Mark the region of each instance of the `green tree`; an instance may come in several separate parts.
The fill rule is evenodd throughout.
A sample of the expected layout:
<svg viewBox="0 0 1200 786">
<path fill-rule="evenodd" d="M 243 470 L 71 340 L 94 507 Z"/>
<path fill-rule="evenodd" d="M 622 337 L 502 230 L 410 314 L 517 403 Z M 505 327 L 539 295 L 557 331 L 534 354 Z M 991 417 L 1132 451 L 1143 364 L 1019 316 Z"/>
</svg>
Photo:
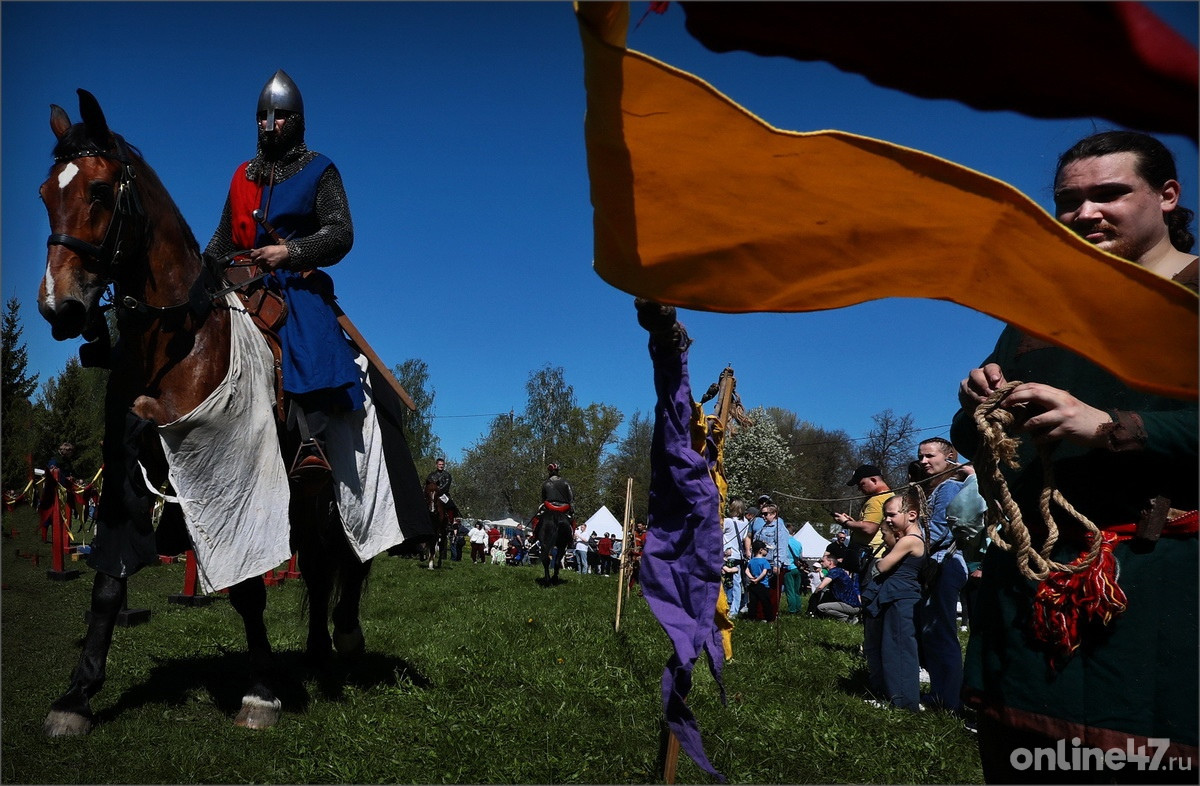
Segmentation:
<svg viewBox="0 0 1200 786">
<path fill-rule="evenodd" d="M 486 433 L 464 452 L 463 462 L 455 471 L 455 499 L 463 515 L 468 517 L 494 519 L 510 516 L 519 520 L 527 520 L 537 508 L 528 487 L 530 471 L 529 462 L 522 447 L 530 438 L 528 428 L 510 413 L 493 418 Z"/>
<path fill-rule="evenodd" d="M 822 527 L 831 524 L 830 510 L 844 510 L 844 506 L 827 500 L 839 500 L 850 496 L 851 490 L 844 485 L 856 466 L 856 448 L 849 435 L 840 430 L 828 430 L 801 419 L 792 411 L 770 406 L 767 411 L 794 456 L 793 474 L 802 499 L 777 501 L 786 503 L 789 521 L 810 522 L 824 534 Z"/>
<path fill-rule="evenodd" d="M 528 399 L 522 414 L 511 413 L 493 418 L 485 435 L 465 451 L 462 465 L 455 470 L 456 499 L 466 516 L 496 518 L 505 515 L 528 521 L 539 505 L 548 462 L 558 463 L 574 491 L 579 515 L 590 515 L 601 503 L 604 478 L 602 466 L 606 449 L 613 443 L 623 416 L 612 406 L 594 403 L 582 408 L 576 405 L 572 388 L 565 380 L 562 368 L 546 366 L 531 373 L 526 385 Z"/>
<path fill-rule="evenodd" d="M 26 345 L 21 339 L 23 332 L 20 317 L 20 301 L 14 297 L 5 303 L 0 331 L 0 444 L 4 448 L 1 475 L 4 488 L 20 490 L 28 479 L 28 456 L 35 450 L 36 434 L 36 413 L 31 397 L 37 389 L 38 375 L 28 375 L 28 353 Z"/>
<path fill-rule="evenodd" d="M 603 497 L 603 461 L 606 449 L 616 441 L 616 433 L 624 417 L 614 406 L 593 403 L 584 408 L 573 407 L 567 425 L 566 440 L 559 445 L 554 460 L 561 464 L 564 476 L 571 484 L 574 492 L 577 514 L 581 516 L 589 516 L 601 506 Z M 618 513 L 623 507 L 613 511 Z"/>
<path fill-rule="evenodd" d="M 405 436 L 408 441 L 410 450 L 419 468 L 430 464 L 441 454 L 440 441 L 433 429 L 433 421 L 435 417 L 435 406 L 436 392 L 430 381 L 427 363 L 420 359 L 410 358 L 393 367 L 393 374 L 408 393 L 416 406 L 416 412 L 405 411 Z"/>
<path fill-rule="evenodd" d="M 528 397 L 522 420 L 529 426 L 532 442 L 527 447 L 533 451 L 542 465 L 552 461 L 563 462 L 555 458 L 557 451 L 567 440 L 570 419 L 576 406 L 573 387 L 566 383 L 563 368 L 547 365 L 536 371 L 532 372 L 526 386 Z"/>
<path fill-rule="evenodd" d="M 730 497 L 739 496 L 752 501 L 762 493 L 801 496 L 793 473 L 794 457 L 777 426 L 765 408 L 759 407 L 747 414 L 753 422 L 728 435 L 725 441 L 724 464 Z M 775 499 L 784 508 L 781 512 L 786 521 L 790 513 L 785 497 Z"/>
<path fill-rule="evenodd" d="M 102 442 L 104 435 L 104 393 L 109 373 L 106 369 L 84 368 L 76 358 L 70 358 L 61 374 L 48 380 L 42 388 L 41 403 L 46 413 L 39 426 L 35 460 L 42 464 L 55 454 L 58 445 L 66 440 L 76 445 L 76 455 L 73 464 L 78 473 L 91 475 L 102 463 Z"/>
<path fill-rule="evenodd" d="M 651 470 L 650 459 L 653 431 L 653 420 L 639 411 L 631 417 L 624 437 L 618 442 L 614 451 L 604 461 L 602 470 L 603 486 L 603 503 L 620 519 L 624 514 L 627 479 L 632 477 L 634 481 L 631 517 L 644 519 L 648 511 L 648 494 Z"/>
</svg>

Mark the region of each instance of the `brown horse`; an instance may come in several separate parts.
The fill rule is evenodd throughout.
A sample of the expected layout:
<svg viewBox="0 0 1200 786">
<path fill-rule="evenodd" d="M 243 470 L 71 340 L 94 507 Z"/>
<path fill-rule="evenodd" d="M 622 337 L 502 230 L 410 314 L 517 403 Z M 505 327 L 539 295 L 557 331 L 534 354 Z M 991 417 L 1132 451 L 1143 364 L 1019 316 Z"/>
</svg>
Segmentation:
<svg viewBox="0 0 1200 786">
<path fill-rule="evenodd" d="M 162 484 L 168 471 L 156 427 L 174 422 L 196 409 L 229 374 L 232 326 L 229 306 L 213 294 L 221 286 L 220 275 L 202 256 L 194 236 L 155 173 L 124 139 L 110 130 L 96 98 L 79 89 L 81 123 L 73 125 L 64 109 L 52 105 L 50 123 L 57 141 L 54 164 L 40 190 L 51 224 L 46 271 L 39 294 L 39 309 L 59 341 L 83 335 L 92 342 L 80 350 L 85 362 L 111 368 L 105 403 L 104 482 L 97 517 L 99 529 L 91 562 L 96 569 L 89 622 L 82 653 L 65 694 L 54 702 L 44 725 L 51 736 L 87 733 L 94 723 L 89 700 L 101 687 L 118 612 L 123 608 L 128 575 L 156 559 L 155 534 L 150 525 L 151 492 Z M 361 562 L 349 546 L 328 486 L 319 496 L 290 495 L 290 536 L 309 595 L 310 620 L 305 654 L 323 665 L 337 652 L 355 654 L 364 650 L 358 619 L 359 601 L 371 561 Z M 235 723 L 254 729 L 275 725 L 282 710 L 274 688 L 277 678 L 264 621 L 266 594 L 261 574 L 233 584 L 228 596 L 245 623 L 251 678 Z M 105 311 L 114 311 L 120 342 L 109 354 Z M 336 585 L 337 604 L 332 613 L 334 638 L 329 633 L 329 606 Z M 232 478 L 229 494 L 237 493 L 237 478 Z M 111 287 L 111 303 L 100 303 Z"/>
<path fill-rule="evenodd" d="M 444 502 L 436 481 L 431 479 L 425 482 L 424 493 L 434 537 L 422 548 L 427 552 L 428 568 L 432 571 L 436 567 L 440 568 L 446 554 L 449 533 L 454 532 L 457 509 L 450 503 Z"/>
</svg>

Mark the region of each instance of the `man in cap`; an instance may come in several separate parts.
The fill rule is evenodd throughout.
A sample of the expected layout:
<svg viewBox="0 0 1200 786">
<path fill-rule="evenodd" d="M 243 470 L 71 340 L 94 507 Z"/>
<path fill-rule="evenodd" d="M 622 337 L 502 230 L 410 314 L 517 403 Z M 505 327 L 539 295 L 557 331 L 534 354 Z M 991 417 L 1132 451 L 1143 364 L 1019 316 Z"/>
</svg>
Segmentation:
<svg viewBox="0 0 1200 786">
<path fill-rule="evenodd" d="M 878 556 L 883 546 L 883 538 L 880 528 L 883 518 L 883 503 L 893 495 L 882 476 L 882 472 L 876 465 L 865 464 L 857 467 L 847 485 L 858 488 L 866 497 L 858 520 L 845 513 L 834 513 L 834 521 L 850 530 L 850 554 L 844 558 L 842 566 L 852 572 L 862 573 L 871 556 Z"/>
<path fill-rule="evenodd" d="M 857 467 L 847 485 L 857 489 L 866 496 L 858 520 L 844 513 L 834 513 L 835 522 L 850 530 L 850 545 L 840 567 L 858 575 L 859 585 L 865 597 L 875 588 L 869 586 L 867 581 L 871 558 L 879 556 L 884 547 L 882 528 L 884 503 L 893 496 L 878 467 L 870 463 Z M 869 689 L 878 698 L 886 698 L 882 670 L 871 665 L 881 663 L 882 620 L 864 614 L 864 654 L 867 660 Z"/>
<path fill-rule="evenodd" d="M 340 173 L 329 158 L 306 147 L 304 103 L 296 83 L 281 69 L 262 87 L 257 106 L 257 154 L 235 170 L 222 216 L 204 254 L 218 259 L 238 250 L 250 249 L 248 256 L 261 268 L 272 272 L 268 285 L 281 291 L 289 310 L 281 329 L 283 386 L 289 398 L 288 426 L 298 432 L 300 444 L 290 474 L 293 480 L 304 485 L 318 484 L 328 478 L 329 469 L 320 438 L 332 414 L 362 409 L 364 394 L 354 352 L 341 331 L 333 305 L 333 279 L 318 269 L 338 263 L 353 245 L 353 226 Z"/>
</svg>

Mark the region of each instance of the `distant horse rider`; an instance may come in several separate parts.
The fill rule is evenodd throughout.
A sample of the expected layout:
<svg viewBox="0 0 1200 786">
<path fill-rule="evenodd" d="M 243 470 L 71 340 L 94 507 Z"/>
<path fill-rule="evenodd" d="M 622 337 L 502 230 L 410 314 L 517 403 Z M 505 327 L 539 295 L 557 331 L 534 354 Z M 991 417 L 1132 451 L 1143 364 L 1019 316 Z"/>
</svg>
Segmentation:
<svg viewBox="0 0 1200 786">
<path fill-rule="evenodd" d="M 547 511 L 566 519 L 568 524 L 573 524 L 574 517 L 573 504 L 573 492 L 569 483 L 559 475 L 559 465 L 551 462 L 548 466 L 549 477 L 543 484 L 541 493 L 543 506 Z"/>
<path fill-rule="evenodd" d="M 442 456 L 436 460 L 436 469 L 427 476 L 425 483 L 427 487 L 432 483 L 436 483 L 438 496 L 446 507 L 452 514 L 454 518 L 459 516 L 458 509 L 449 494 L 453 476 L 445 469 L 445 460 Z"/>
<path fill-rule="evenodd" d="M 300 444 L 288 476 L 302 487 L 320 486 L 330 475 L 321 437 L 331 417 L 364 407 L 364 392 L 354 354 L 336 319 L 332 278 L 318 268 L 338 263 L 353 245 L 353 226 L 342 178 L 330 158 L 306 148 L 304 107 L 296 82 L 279 69 L 261 90 L 257 107 L 258 138 L 256 155 L 235 170 L 221 218 L 204 254 L 217 259 L 239 249 L 250 249 L 249 258 L 272 273 L 267 284 L 281 292 L 287 304 L 288 316 L 279 330 L 282 346 L 282 374 L 284 391 L 289 397 L 288 428 L 299 435 Z"/>
</svg>

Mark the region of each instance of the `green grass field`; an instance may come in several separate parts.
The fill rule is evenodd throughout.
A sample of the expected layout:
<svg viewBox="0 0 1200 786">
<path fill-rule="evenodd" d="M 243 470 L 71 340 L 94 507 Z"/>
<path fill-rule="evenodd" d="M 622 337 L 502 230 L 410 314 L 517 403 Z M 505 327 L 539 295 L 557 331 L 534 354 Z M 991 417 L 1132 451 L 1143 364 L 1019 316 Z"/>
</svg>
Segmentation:
<svg viewBox="0 0 1200 786">
<path fill-rule="evenodd" d="M 225 599 L 197 609 L 170 604 L 166 598 L 183 587 L 182 563 L 145 569 L 130 581 L 129 606 L 152 610 L 148 624 L 116 630 L 105 687 L 92 703 L 100 724 L 87 738 L 47 739 L 40 732 L 49 703 L 64 690 L 81 645 L 92 574 L 80 561 L 81 578 L 65 582 L 48 579 L 50 547 L 39 540 L 33 512 L 26 507 L 3 517 L 0 779 L 5 783 L 661 783 L 662 728 L 659 683 L 670 645 L 644 602 L 633 594 L 625 604 L 620 632 L 614 632 L 616 578 L 568 575 L 564 585 L 544 589 L 535 582 L 542 570 L 450 562 L 431 574 L 410 558 L 377 558 L 362 611 L 368 654 L 354 670 L 312 674 L 302 662 L 301 580 L 268 588 L 268 624 L 276 653 L 288 676 L 282 722 L 271 730 L 255 732 L 233 727 L 247 668 L 241 621 Z M 871 707 L 862 701 L 861 627 L 789 616 L 777 624 L 742 622 L 734 630 L 734 660 L 725 666 L 726 707 L 704 665 L 698 665 L 691 698 L 711 760 L 732 783 L 970 783 L 982 780 L 974 738 L 955 719 L 934 711 L 915 715 Z M 681 754 L 677 782 L 715 782 Z M 16 553 L 40 555 L 38 567 Z"/>
</svg>

